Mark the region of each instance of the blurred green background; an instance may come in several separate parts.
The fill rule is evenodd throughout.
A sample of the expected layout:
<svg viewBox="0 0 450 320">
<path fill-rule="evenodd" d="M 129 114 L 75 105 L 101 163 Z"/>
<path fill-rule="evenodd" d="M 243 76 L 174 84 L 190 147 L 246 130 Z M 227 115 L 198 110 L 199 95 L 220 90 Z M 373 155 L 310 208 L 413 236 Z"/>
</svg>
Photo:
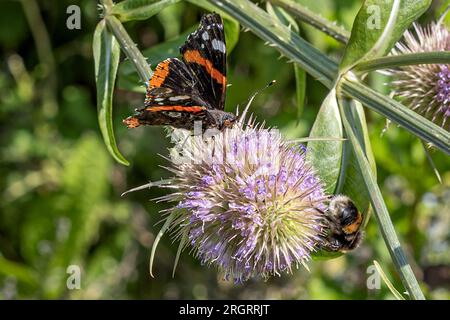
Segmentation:
<svg viewBox="0 0 450 320">
<path fill-rule="evenodd" d="M 157 251 L 154 268 L 155 278 L 150 278 L 148 271 L 150 248 L 161 225 L 159 211 L 166 206 L 149 200 L 166 192 L 156 189 L 142 191 L 121 198 L 120 194 L 128 188 L 169 176 L 160 166 L 166 162 L 158 154 L 167 155 L 168 142 L 163 128 L 141 128 L 128 131 L 120 121 L 143 103 L 144 94 L 127 90 L 130 80 L 121 76 L 114 95 L 114 122 L 119 148 L 131 163 L 129 168 L 115 163 L 102 141 L 97 122 L 92 38 L 99 14 L 95 0 L 40 1 L 4 1 L 0 2 L 0 123 L 0 299 L 42 298 L 83 299 L 129 298 L 146 299 L 212 298 L 259 299 L 393 299 L 392 295 L 382 281 L 380 289 L 367 289 L 367 269 L 376 259 L 399 291 L 403 292 L 374 218 L 369 221 L 364 242 L 358 250 L 336 259 L 311 262 L 309 271 L 303 270 L 264 282 L 253 280 L 241 285 L 223 281 L 214 269 L 203 266 L 186 251 L 182 254 L 176 275 L 172 278 L 171 273 L 177 247 L 168 236 L 164 237 Z M 420 141 L 393 124 L 381 138 L 386 119 L 367 111 L 372 144 L 378 167 L 378 180 L 398 233 L 428 299 L 450 299 L 450 253 L 449 249 L 450 203 L 450 159 L 440 152 L 430 151 L 444 182 L 439 184 L 427 160 Z M 270 125 L 279 127 L 288 138 L 307 136 L 326 91 L 319 82 L 307 76 L 306 102 L 299 120 L 293 67 L 274 50 L 249 32 L 241 32 L 238 43 L 228 58 L 229 87 L 226 108 L 231 111 L 238 104 L 242 105 L 253 92 L 276 78 L 277 84 L 259 95 L 252 106 L 252 112 Z M 172 38 L 197 25 L 203 10 L 190 4 L 180 3 L 165 9 L 149 20 L 125 23 L 125 27 L 141 49 L 149 48 Z M 356 0 L 298 0 L 329 19 L 337 21 L 349 30 L 361 2 Z M 342 52 L 342 45 L 310 27 L 300 24 L 301 34 L 315 46 L 337 59 Z M 66 28 L 67 6 L 77 4 L 81 9 L 81 30 L 70 30 Z M 68 265 L 81 267 L 81 289 L 69 290 L 66 285 Z M 386 78 L 374 73 L 368 80 L 377 90 L 387 93 Z M 435 18 L 446 3 L 437 0 L 422 19 L 425 23 Z"/>
</svg>

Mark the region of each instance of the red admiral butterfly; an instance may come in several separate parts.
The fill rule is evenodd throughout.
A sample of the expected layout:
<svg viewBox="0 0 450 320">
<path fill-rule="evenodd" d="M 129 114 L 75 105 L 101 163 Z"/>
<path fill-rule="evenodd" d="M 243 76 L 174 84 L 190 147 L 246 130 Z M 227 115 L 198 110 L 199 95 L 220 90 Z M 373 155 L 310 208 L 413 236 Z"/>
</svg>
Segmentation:
<svg viewBox="0 0 450 320">
<path fill-rule="evenodd" d="M 183 59 L 172 58 L 164 60 L 158 64 L 152 77 L 148 83 L 146 97 L 144 104 L 145 108 L 138 110 L 136 115 L 127 118 L 123 121 L 130 129 L 143 125 L 165 125 L 192 130 L 194 126 L 194 121 L 202 121 L 203 130 L 214 128 L 221 130 L 227 127 L 231 127 L 236 120 L 236 115 L 224 111 L 224 106 L 227 82 L 226 75 L 226 49 L 224 29 L 221 17 L 217 14 L 207 14 L 202 17 L 199 27 L 196 31 L 189 35 L 186 42 L 180 49 Z"/>
</svg>

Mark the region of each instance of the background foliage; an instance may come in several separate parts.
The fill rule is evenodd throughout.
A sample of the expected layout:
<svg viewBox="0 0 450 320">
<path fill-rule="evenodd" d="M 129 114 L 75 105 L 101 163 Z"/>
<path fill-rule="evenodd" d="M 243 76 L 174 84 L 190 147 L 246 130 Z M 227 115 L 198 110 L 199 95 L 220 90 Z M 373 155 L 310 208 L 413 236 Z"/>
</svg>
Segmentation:
<svg viewBox="0 0 450 320">
<path fill-rule="evenodd" d="M 121 64 L 114 96 L 114 127 L 119 148 L 130 162 L 130 167 L 121 166 L 112 159 L 103 143 L 97 123 L 95 73 L 92 52 L 92 40 L 99 13 L 94 0 L 76 1 L 82 12 L 82 30 L 67 30 L 66 25 L 66 9 L 74 1 L 2 1 L 0 13 L 1 68 L 0 73 L 0 298 L 191 298 L 354 299 L 389 299 L 394 297 L 383 283 L 380 290 L 367 290 L 367 267 L 377 260 L 397 288 L 402 288 L 374 220 L 369 221 L 364 242 L 358 250 L 336 259 L 310 263 L 311 273 L 300 269 L 293 275 L 272 279 L 266 282 L 251 281 L 239 286 L 221 280 L 215 270 L 202 266 L 186 252 L 182 255 L 175 278 L 170 277 L 177 248 L 166 235 L 158 248 L 154 267 L 155 279 L 148 276 L 148 259 L 151 245 L 161 225 L 159 212 L 164 206 L 147 200 L 164 194 L 156 188 L 120 198 L 120 194 L 128 188 L 168 176 L 159 166 L 165 161 L 156 154 L 165 154 L 168 144 L 163 128 L 145 128 L 126 130 L 120 121 L 143 103 L 143 90 L 136 75 L 126 69 L 127 63 Z M 433 159 L 442 176 L 443 184 L 438 183 L 423 151 L 421 141 L 394 125 L 381 137 L 386 120 L 373 112 L 366 112 L 371 142 L 377 165 L 378 182 L 402 242 L 427 298 L 450 298 L 450 258 L 448 229 L 450 225 L 450 165 L 448 157 L 440 152 L 432 152 Z M 276 78 L 278 84 L 258 95 L 251 110 L 270 125 L 279 127 L 289 139 L 307 136 L 328 90 L 317 81 L 306 75 L 306 100 L 299 112 L 294 68 L 273 49 L 249 32 L 241 32 L 228 59 L 229 87 L 226 104 L 228 111 L 245 102 L 251 93 Z M 161 11 L 150 19 L 125 23 L 128 32 L 149 59 L 153 66 L 168 55 L 176 56 L 177 52 L 168 50 L 181 41 L 197 24 L 202 11 L 192 4 L 180 2 Z M 362 2 L 355 0 L 297 0 L 349 30 Z M 300 24 L 300 33 L 317 48 L 334 58 L 342 55 L 342 44 L 306 25 Z M 66 267 L 72 263 L 82 267 L 81 290 L 67 290 L 66 285 Z M 420 21 L 427 22 L 435 18 L 448 1 L 435 1 Z M 386 79 L 378 74 L 370 74 L 369 84 L 378 91 L 387 93 Z"/>
</svg>

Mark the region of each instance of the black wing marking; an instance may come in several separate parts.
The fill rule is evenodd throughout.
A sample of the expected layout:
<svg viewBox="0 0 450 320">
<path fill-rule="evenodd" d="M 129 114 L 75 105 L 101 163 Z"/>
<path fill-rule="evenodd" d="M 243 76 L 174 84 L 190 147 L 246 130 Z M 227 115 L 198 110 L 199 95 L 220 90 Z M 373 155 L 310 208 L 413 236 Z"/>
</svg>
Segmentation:
<svg viewBox="0 0 450 320">
<path fill-rule="evenodd" d="M 202 100 L 208 102 L 208 108 L 223 110 L 224 106 L 226 91 L 226 45 L 223 24 L 221 17 L 217 14 L 207 14 L 202 17 L 199 28 L 193 33 L 189 35 L 187 40 L 180 50 L 184 62 L 196 79 L 195 86 Z"/>
</svg>

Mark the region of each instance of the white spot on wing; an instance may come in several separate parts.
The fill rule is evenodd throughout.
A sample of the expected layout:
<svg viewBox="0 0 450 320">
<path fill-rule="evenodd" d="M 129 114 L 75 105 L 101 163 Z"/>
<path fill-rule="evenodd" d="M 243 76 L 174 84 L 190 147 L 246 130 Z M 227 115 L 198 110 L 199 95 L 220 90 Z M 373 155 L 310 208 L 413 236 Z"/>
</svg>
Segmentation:
<svg viewBox="0 0 450 320">
<path fill-rule="evenodd" d="M 190 98 L 190 96 L 184 95 L 182 96 L 174 96 L 169 98 L 170 101 L 173 101 L 186 100 Z"/>
<path fill-rule="evenodd" d="M 214 50 L 217 50 L 223 53 L 227 52 L 226 51 L 226 47 L 224 42 L 220 40 L 214 39 L 213 39 L 211 43 Z"/>
<path fill-rule="evenodd" d="M 155 98 L 154 101 L 159 102 L 164 100 L 164 98 Z"/>
<path fill-rule="evenodd" d="M 209 39 L 209 35 L 208 32 L 204 31 L 202 34 L 202 39 L 205 41 Z"/>
</svg>

